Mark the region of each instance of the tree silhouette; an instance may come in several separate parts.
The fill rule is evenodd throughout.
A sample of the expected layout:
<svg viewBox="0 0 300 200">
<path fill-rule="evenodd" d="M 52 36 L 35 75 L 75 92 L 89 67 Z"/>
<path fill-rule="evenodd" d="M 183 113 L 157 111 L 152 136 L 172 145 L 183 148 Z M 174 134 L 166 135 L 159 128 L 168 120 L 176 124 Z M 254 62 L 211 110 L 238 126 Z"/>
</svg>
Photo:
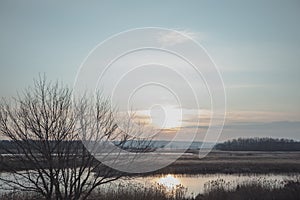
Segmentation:
<svg viewBox="0 0 300 200">
<path fill-rule="evenodd" d="M 114 141 L 120 147 L 128 141 L 134 139 L 129 133 L 119 129 L 114 117 L 115 111 L 110 105 L 107 100 L 98 94 L 95 98 L 90 98 L 83 96 L 74 100 L 70 89 L 62 84 L 48 82 L 44 76 L 34 81 L 34 86 L 29 88 L 12 100 L 2 100 L 0 107 L 0 135 L 8 140 L 1 143 L 1 151 L 6 153 L 6 157 L 2 156 L 1 161 L 2 168 L 11 173 L 10 178 L 0 177 L 6 183 L 6 187 L 33 192 L 46 199 L 87 199 L 94 189 L 101 185 L 115 180 L 125 175 L 105 166 L 95 158 L 95 154 L 99 152 L 109 154 L 109 152 L 102 149 L 91 152 L 86 149 L 82 142 L 82 139 L 87 140 L 97 148 L 100 142 Z"/>
</svg>

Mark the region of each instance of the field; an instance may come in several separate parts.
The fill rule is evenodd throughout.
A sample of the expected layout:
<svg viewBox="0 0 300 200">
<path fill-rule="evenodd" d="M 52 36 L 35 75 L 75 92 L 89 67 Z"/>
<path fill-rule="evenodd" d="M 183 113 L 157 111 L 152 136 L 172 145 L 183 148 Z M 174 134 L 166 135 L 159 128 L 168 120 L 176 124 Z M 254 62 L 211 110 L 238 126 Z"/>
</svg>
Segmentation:
<svg viewBox="0 0 300 200">
<path fill-rule="evenodd" d="M 300 173 L 300 152 L 277 152 L 247 151 L 211 151 L 204 159 L 199 159 L 197 152 L 189 153 L 183 155 L 176 161 L 169 166 L 154 172 L 151 172 L 151 174 L 201 174 L 224 173 L 294 173 Z M 24 166 L 19 163 L 11 157 L 1 157 L 0 167 L 0 171 L 8 171 L 4 164 L 17 167 L 22 170 Z"/>
<path fill-rule="evenodd" d="M 177 174 L 191 174 L 226 173 L 300 173 L 300 152 L 277 152 L 247 151 L 211 151 L 204 159 L 199 159 L 197 153 L 191 154 L 186 154 L 169 166 L 154 173 L 160 173 L 164 174 L 168 173 Z"/>
</svg>

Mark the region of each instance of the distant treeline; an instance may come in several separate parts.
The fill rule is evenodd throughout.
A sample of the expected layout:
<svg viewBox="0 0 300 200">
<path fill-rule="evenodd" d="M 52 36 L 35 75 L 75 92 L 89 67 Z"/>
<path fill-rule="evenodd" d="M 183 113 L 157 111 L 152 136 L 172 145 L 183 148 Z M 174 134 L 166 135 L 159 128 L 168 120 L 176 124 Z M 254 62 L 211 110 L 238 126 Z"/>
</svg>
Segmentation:
<svg viewBox="0 0 300 200">
<path fill-rule="evenodd" d="M 230 151 L 300 151 L 300 142 L 289 139 L 284 139 L 264 138 L 237 138 L 239 139 L 235 139 L 231 140 L 215 145 L 215 149 L 219 150 Z"/>
<path fill-rule="evenodd" d="M 4 140 L 0 140 L 0 154 L 13 153 L 11 154 L 18 153 L 23 153 L 24 149 L 29 149 L 29 147 L 32 152 L 35 152 L 40 153 L 41 146 L 45 146 L 48 145 L 48 148 L 52 150 L 52 153 L 57 153 L 57 150 L 58 142 L 50 141 L 49 140 L 47 144 L 43 143 L 45 142 L 40 140 L 14 141 Z M 60 141 L 60 145 L 62 145 L 66 147 L 70 150 L 70 149 L 74 149 L 78 150 L 83 148 L 84 147 L 81 141 L 77 140 L 75 141 Z M 19 145 L 16 144 L 18 141 Z"/>
<path fill-rule="evenodd" d="M 56 153 L 64 151 L 68 151 L 68 153 L 73 152 L 77 152 L 77 153 L 81 150 L 85 148 L 85 147 L 81 140 L 66 141 L 52 141 L 50 140 L 46 142 L 42 140 L 28 140 L 24 141 L 24 140 L 15 141 L 5 140 L 0 140 L 0 154 L 22 154 L 24 150 L 30 149 L 31 152 L 36 153 L 41 153 L 42 147 L 47 147 L 51 153 Z M 120 147 L 121 149 L 125 149 L 129 151 L 151 151 L 155 149 L 151 141 L 143 140 L 144 141 L 133 140 L 129 140 L 125 142 L 119 141 L 112 141 L 113 145 Z M 89 144 L 91 148 L 94 147 L 92 152 L 99 152 L 97 153 L 103 152 L 104 149 L 108 151 L 113 147 L 109 146 L 109 142 L 101 142 L 97 143 L 91 141 L 85 144 Z M 98 150 L 97 147 L 101 147 Z"/>
</svg>

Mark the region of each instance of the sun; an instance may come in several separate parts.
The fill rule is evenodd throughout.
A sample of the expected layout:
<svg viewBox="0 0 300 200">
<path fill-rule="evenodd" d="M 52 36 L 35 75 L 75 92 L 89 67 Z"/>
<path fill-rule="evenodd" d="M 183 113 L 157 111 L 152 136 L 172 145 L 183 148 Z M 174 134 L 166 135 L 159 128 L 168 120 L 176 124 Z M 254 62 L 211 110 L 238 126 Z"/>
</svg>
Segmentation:
<svg viewBox="0 0 300 200">
<path fill-rule="evenodd" d="M 153 104 L 149 109 L 141 110 L 140 110 L 136 112 L 138 121 L 139 122 L 145 123 L 146 125 L 156 129 L 168 129 L 177 130 L 181 128 L 182 126 L 182 109 L 176 106 L 170 105 Z"/>
<path fill-rule="evenodd" d="M 182 113 L 181 109 L 174 106 L 169 105 L 163 106 L 165 105 L 155 105 L 151 107 L 150 112 L 151 122 L 153 125 L 154 126 L 161 129 L 176 129 L 181 127 L 182 117 Z"/>
</svg>

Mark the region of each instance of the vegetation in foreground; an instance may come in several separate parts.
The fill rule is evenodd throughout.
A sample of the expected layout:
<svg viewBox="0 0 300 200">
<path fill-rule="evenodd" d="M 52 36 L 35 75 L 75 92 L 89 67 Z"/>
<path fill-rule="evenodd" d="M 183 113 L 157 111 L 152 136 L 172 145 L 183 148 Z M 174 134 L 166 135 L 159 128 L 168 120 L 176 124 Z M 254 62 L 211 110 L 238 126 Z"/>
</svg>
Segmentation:
<svg viewBox="0 0 300 200">
<path fill-rule="evenodd" d="M 200 194 L 196 196 L 195 200 L 261 200 L 259 199 L 268 200 L 295 200 L 299 199 L 300 193 L 300 181 L 285 181 L 280 188 L 275 184 L 279 184 L 277 180 L 273 181 L 254 182 L 244 183 L 238 185 L 232 189 L 229 183 L 222 180 L 217 181 L 213 181 L 209 182 L 209 185 L 207 190 L 204 194 Z"/>
<path fill-rule="evenodd" d="M 258 200 L 262 199 L 267 200 L 287 200 L 285 199 L 294 200 L 299 199 L 300 193 L 300 181 L 290 181 L 280 182 L 281 187 L 278 187 L 279 180 L 257 182 L 257 181 L 241 183 L 235 187 L 229 182 L 219 179 L 220 180 L 207 182 L 206 185 L 205 190 L 203 194 L 199 194 L 195 197 L 186 197 L 186 190 L 183 186 L 179 185 L 172 191 L 161 185 L 155 185 L 148 187 L 137 185 L 113 185 L 109 187 L 96 190 L 89 196 L 88 200 L 117 200 L 121 199 L 140 200 L 228 200 L 246 200 L 244 199 Z M 16 193 L 12 192 L 0 195 L 0 199 L 7 200 L 32 200 L 43 199 L 36 194 L 30 193 Z"/>
</svg>

